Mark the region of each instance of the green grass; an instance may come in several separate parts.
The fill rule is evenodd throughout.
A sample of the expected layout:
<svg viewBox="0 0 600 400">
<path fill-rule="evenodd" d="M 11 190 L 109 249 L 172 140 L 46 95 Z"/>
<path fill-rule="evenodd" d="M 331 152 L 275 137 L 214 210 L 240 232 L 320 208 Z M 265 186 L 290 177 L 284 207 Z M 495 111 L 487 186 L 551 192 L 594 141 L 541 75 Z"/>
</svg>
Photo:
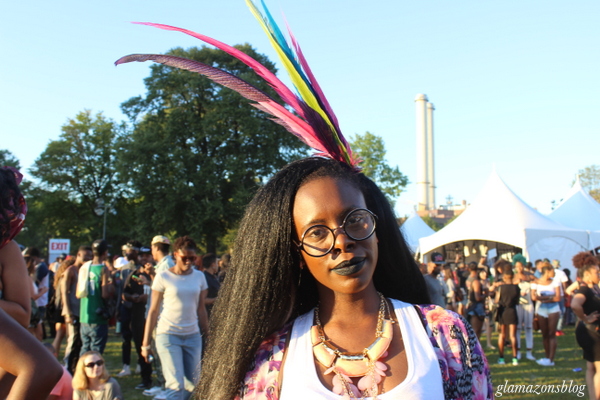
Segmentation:
<svg viewBox="0 0 600 400">
<path fill-rule="evenodd" d="M 512 359 L 511 347 L 505 348 L 505 355 L 506 365 L 497 365 L 498 351 L 486 349 L 486 355 L 491 369 L 494 392 L 498 391 L 498 385 L 504 385 L 508 380 L 508 385 L 557 385 L 562 386 L 564 381 L 568 387 L 572 380 L 573 385 L 586 385 L 585 379 L 585 361 L 582 357 L 582 350 L 576 343 L 573 326 L 569 326 L 564 329 L 565 336 L 557 337 L 558 344 L 554 367 L 541 367 L 535 361 L 531 361 L 525 358 L 524 352 L 518 366 L 514 366 L 510 363 Z M 569 399 L 573 400 L 579 398 L 588 399 L 587 385 L 583 396 L 579 397 L 577 393 L 546 393 L 540 394 L 526 393 L 505 393 L 500 396 L 496 392 L 496 398 L 515 400 L 520 399 Z M 539 359 L 545 357 L 543 349 L 541 333 L 535 332 L 534 337 L 534 356 Z M 493 334 L 493 345 L 497 347 L 497 334 Z M 482 345 L 487 346 L 485 335 L 481 336 Z M 573 372 L 574 368 L 581 368 L 581 372 Z M 524 347 L 524 337 L 521 343 Z"/>
<path fill-rule="evenodd" d="M 497 350 L 488 350 L 485 335 L 482 335 L 482 344 L 486 350 L 486 354 L 492 373 L 492 379 L 495 393 L 499 386 L 508 381 L 508 385 L 562 385 L 564 380 L 568 386 L 572 379 L 574 385 L 585 385 L 585 362 L 582 358 L 582 351 L 575 341 L 574 327 L 570 326 L 564 329 L 565 336 L 558 337 L 558 346 L 554 367 L 542 367 L 533 361 L 527 360 L 524 353 L 518 366 L 511 365 L 511 351 L 510 347 L 505 348 L 505 358 L 509 364 L 503 365 L 497 365 L 498 355 Z M 104 355 L 107 367 L 111 375 L 115 376 L 122 369 L 121 356 L 121 336 L 110 329 L 108 343 Z M 505 393 L 495 398 L 512 400 L 525 399 L 571 399 L 589 399 L 586 387 L 584 397 L 578 397 L 576 393 L 547 393 L 541 394 Z M 120 384 L 126 400 L 148 400 L 152 398 L 141 395 L 143 390 L 136 390 L 135 386 L 141 382 L 140 376 L 133 373 L 130 377 L 116 378 Z M 544 357 L 541 333 L 534 333 L 534 357 L 539 358 Z M 133 348 L 132 353 L 132 370 L 136 368 L 137 356 Z M 492 337 L 493 345 L 497 347 L 497 335 L 495 332 Z M 581 372 L 572 372 L 576 368 L 582 368 Z"/>
</svg>

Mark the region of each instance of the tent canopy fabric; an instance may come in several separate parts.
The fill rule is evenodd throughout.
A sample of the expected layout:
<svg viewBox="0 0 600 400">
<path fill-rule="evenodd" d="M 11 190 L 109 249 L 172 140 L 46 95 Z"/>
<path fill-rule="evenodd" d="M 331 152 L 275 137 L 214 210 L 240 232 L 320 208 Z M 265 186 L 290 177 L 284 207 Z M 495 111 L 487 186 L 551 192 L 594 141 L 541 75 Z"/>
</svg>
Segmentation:
<svg viewBox="0 0 600 400">
<path fill-rule="evenodd" d="M 435 233 L 435 231 L 425 223 L 419 215 L 414 211 L 413 212 L 402 225 L 400 229 L 409 247 L 413 253 L 416 253 L 419 246 L 419 239 L 423 237 L 429 236 Z"/>
<path fill-rule="evenodd" d="M 575 183 L 565 198 L 558 207 L 549 214 L 550 219 L 572 228 L 589 231 L 590 237 L 589 249 L 592 249 L 600 246 L 600 204 L 584 190 L 578 178 Z"/>
<path fill-rule="evenodd" d="M 515 194 L 504 182 L 494 170 L 480 193 L 468 208 L 450 224 L 434 234 L 420 239 L 420 248 L 423 255 L 447 244 L 459 241 L 472 240 L 482 240 L 505 243 L 521 248 L 526 253 L 537 242 L 545 238 L 558 237 L 574 242 L 575 247 L 585 249 L 588 245 L 588 235 L 586 231 L 567 227 L 543 215 L 528 205 Z"/>
</svg>

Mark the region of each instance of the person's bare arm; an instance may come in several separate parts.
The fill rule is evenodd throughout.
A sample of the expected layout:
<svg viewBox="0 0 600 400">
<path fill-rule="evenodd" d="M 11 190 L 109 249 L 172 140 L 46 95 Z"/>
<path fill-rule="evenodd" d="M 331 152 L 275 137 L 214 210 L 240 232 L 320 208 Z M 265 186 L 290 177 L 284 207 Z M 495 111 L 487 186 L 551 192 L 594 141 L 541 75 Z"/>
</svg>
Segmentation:
<svg viewBox="0 0 600 400">
<path fill-rule="evenodd" d="M 588 315 L 585 314 L 583 310 L 583 304 L 585 303 L 586 299 L 584 295 L 580 293 L 574 294 L 571 304 L 571 308 L 576 316 L 585 323 L 591 324 L 598 320 L 599 314 L 597 310 Z"/>
<path fill-rule="evenodd" d="M 477 302 L 482 301 L 485 297 L 480 281 L 476 280 L 475 279 L 472 283 L 472 288 L 474 295 L 475 299 Z"/>
<path fill-rule="evenodd" d="M 201 291 L 200 296 L 198 307 L 198 318 L 201 331 L 203 335 L 208 335 L 208 315 L 206 309 L 206 304 L 208 290 L 206 289 Z"/>
<path fill-rule="evenodd" d="M 574 281 L 565 291 L 566 294 L 569 295 L 573 295 L 576 290 L 578 290 L 580 285 L 578 281 Z"/>
<path fill-rule="evenodd" d="M 62 300 L 63 308 L 63 312 L 65 315 L 64 319 L 67 324 L 72 324 L 73 322 L 72 316 L 74 315 L 70 307 L 70 302 L 68 301 L 69 291 L 75 279 L 75 266 L 70 266 L 66 272 L 66 276 L 60 284 L 60 289 Z"/>
<path fill-rule="evenodd" d="M 0 398 L 6 398 L 6 400 L 32 400 L 43 399 L 47 397 L 55 385 L 61 378 L 63 371 L 61 366 L 51 353 L 43 347 L 41 343 L 37 340 L 4 311 L 0 310 L 0 348 L 2 352 L 0 359 L 0 368 L 4 373 L 4 377 L 0 381 Z"/>
<path fill-rule="evenodd" d="M 205 305 L 211 305 L 215 303 L 213 302 L 215 302 L 217 298 L 216 297 L 212 298 L 209 298 L 207 297 L 204 302 Z"/>
<path fill-rule="evenodd" d="M 156 326 L 160 309 L 161 304 L 163 299 L 163 292 L 152 290 L 151 303 L 148 313 L 144 330 L 143 343 L 142 341 L 141 352 L 142 356 L 148 363 L 149 361 L 148 357 L 152 354 L 152 350 L 150 348 L 152 341 L 152 334 Z"/>
<path fill-rule="evenodd" d="M 104 266 L 102 272 L 102 279 L 101 283 L 102 293 L 102 298 L 104 299 L 108 299 L 112 296 L 114 295 L 114 287 L 112 283 L 112 279 L 110 271 L 106 266 Z"/>
<path fill-rule="evenodd" d="M 37 293 L 31 293 L 31 298 L 34 300 L 36 300 L 43 296 L 48 290 L 48 287 L 41 287 L 43 288 L 39 289 Z"/>
<path fill-rule="evenodd" d="M 2 272 L 0 278 L 2 281 L 3 293 L 3 297 L 0 301 L 0 308 L 17 321 L 22 327 L 28 327 L 30 319 L 31 308 L 30 295 L 30 290 L 31 281 L 29 278 L 26 265 L 19 248 L 16 242 L 12 241 L 0 249 L 0 264 L 2 264 Z"/>
</svg>

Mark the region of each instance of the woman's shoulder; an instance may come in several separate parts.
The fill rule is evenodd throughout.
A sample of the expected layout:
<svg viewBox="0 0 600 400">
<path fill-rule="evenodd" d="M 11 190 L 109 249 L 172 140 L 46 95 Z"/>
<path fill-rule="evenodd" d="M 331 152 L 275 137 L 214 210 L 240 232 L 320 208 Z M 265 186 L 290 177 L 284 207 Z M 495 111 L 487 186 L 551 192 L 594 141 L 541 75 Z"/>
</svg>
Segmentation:
<svg viewBox="0 0 600 400">
<path fill-rule="evenodd" d="M 240 392 L 240 396 L 235 399 L 252 399 L 275 398 L 278 396 L 279 384 L 278 380 L 287 343 L 294 322 L 290 322 L 280 329 L 270 335 L 262 341 L 247 372 Z"/>
<path fill-rule="evenodd" d="M 110 394 L 110 400 L 117 399 L 121 399 L 123 398 L 120 386 L 116 379 L 112 377 L 111 377 L 105 382 L 104 391 L 105 393 Z"/>
<path fill-rule="evenodd" d="M 444 382 L 445 398 L 459 399 L 468 398 L 467 393 L 475 394 L 475 398 L 490 399 L 493 395 L 493 390 L 489 367 L 483 350 L 470 324 L 459 314 L 436 305 L 416 305 L 439 362 Z"/>
</svg>

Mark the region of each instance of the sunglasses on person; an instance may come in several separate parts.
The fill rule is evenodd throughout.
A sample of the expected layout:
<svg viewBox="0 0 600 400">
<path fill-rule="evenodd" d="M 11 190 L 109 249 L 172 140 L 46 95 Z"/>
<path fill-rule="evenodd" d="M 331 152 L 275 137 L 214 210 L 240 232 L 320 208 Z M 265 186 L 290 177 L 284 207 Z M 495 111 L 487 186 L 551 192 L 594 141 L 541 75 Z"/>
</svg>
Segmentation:
<svg viewBox="0 0 600 400">
<path fill-rule="evenodd" d="M 90 369 L 96 366 L 100 367 L 104 365 L 104 361 L 102 360 L 96 360 L 98 361 L 88 363 L 86 364 L 85 365 L 86 368 L 90 368 Z"/>
<path fill-rule="evenodd" d="M 182 261 L 184 264 L 188 262 L 194 263 L 196 261 L 197 257 L 198 256 L 183 256 L 178 254 L 178 256 Z"/>
</svg>

